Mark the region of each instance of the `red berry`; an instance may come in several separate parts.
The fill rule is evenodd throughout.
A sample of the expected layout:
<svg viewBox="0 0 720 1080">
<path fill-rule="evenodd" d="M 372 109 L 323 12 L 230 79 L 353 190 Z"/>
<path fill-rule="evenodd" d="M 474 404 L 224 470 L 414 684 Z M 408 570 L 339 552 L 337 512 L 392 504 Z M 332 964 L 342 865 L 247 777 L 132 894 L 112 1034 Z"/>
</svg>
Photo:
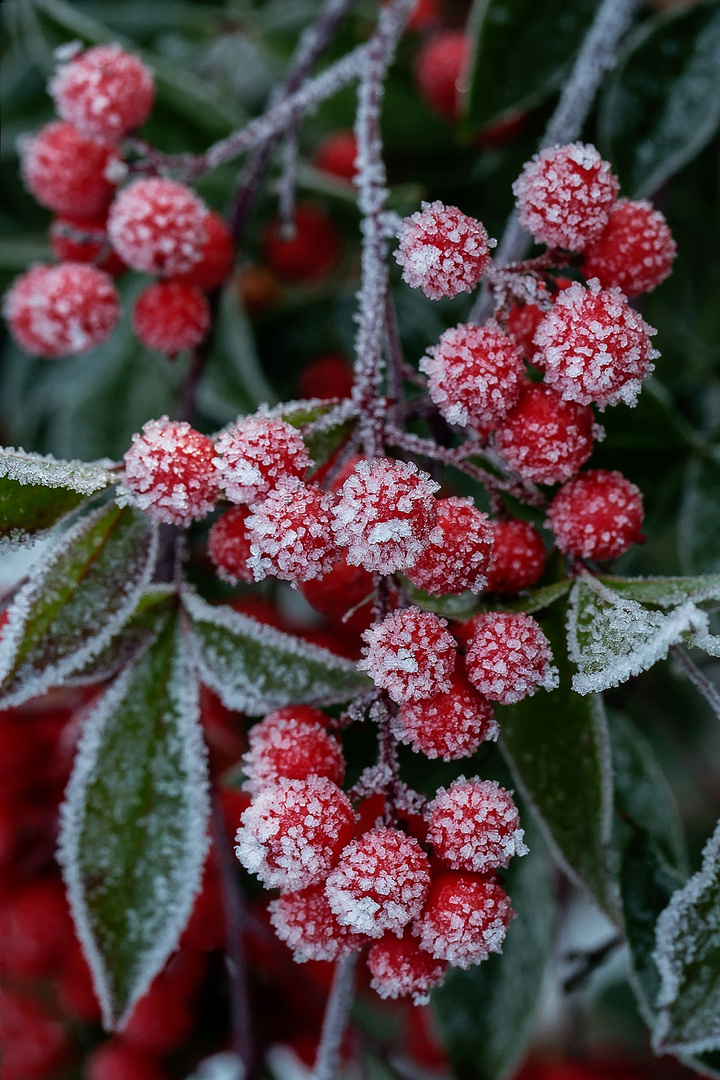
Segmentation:
<svg viewBox="0 0 720 1080">
<path fill-rule="evenodd" d="M 423 33 L 437 25 L 442 21 L 442 7 L 438 0 L 417 0 L 407 19 L 406 28 L 407 32 Z"/>
<path fill-rule="evenodd" d="M 53 878 L 32 881 L 6 899 L 0 910 L 0 969 L 8 976 L 32 978 L 46 977 L 54 973 L 60 966 L 68 941 L 73 939 L 73 930 L 63 886 L 59 880 Z"/>
<path fill-rule="evenodd" d="M 284 477 L 303 478 L 311 462 L 301 435 L 297 429 L 280 418 L 255 414 L 246 417 L 225 429 L 216 440 L 216 466 L 224 492 L 231 501 L 252 503 L 267 494 Z"/>
<path fill-rule="evenodd" d="M 459 670 L 451 675 L 449 689 L 424 700 L 402 704 L 393 720 L 394 734 L 400 741 L 411 744 L 413 750 L 433 759 L 438 758 L 449 761 L 473 755 L 483 741 L 495 741 L 499 730 L 489 701 L 475 690 Z"/>
<path fill-rule="evenodd" d="M 160 1065 L 145 1053 L 119 1040 L 110 1040 L 95 1048 L 87 1058 L 84 1074 L 87 1080 L 167 1080 L 167 1073 Z"/>
<path fill-rule="evenodd" d="M 503 889 L 491 879 L 466 872 L 446 872 L 434 878 L 424 910 L 414 929 L 418 935 L 420 946 L 436 958 L 448 961 L 453 966 L 466 968 L 485 960 L 490 953 L 501 951 L 508 926 L 514 915 L 509 898 Z"/>
<path fill-rule="evenodd" d="M 416 564 L 407 571 L 407 577 L 415 586 L 435 595 L 458 594 L 468 589 L 478 593 L 483 589 L 492 552 L 493 536 L 492 524 L 487 516 L 476 508 L 472 499 L 453 497 L 437 501 L 438 522 L 430 543 Z"/>
<path fill-rule="evenodd" d="M 49 230 L 49 240 L 54 257 L 61 262 L 94 263 L 98 268 L 115 277 L 123 273 L 127 268 L 120 258 L 111 248 L 106 229 L 106 215 L 96 219 L 86 219 L 67 216 L 54 218 Z"/>
<path fill-rule="evenodd" d="M 83 138 L 71 125 L 62 121 L 56 121 L 47 125 L 36 134 L 25 139 L 21 146 L 21 172 L 25 184 L 38 202 L 59 214 L 80 218 L 100 218 L 112 200 L 116 185 L 112 178 L 123 166 L 115 149 Z"/>
<path fill-rule="evenodd" d="M 326 728 L 330 722 L 330 717 L 322 711 L 311 706 L 300 704 L 295 704 L 282 707 L 266 715 L 264 722 L 267 726 L 276 721 L 293 720 L 299 723 L 306 723 L 312 725 L 319 725 Z"/>
<path fill-rule="evenodd" d="M 208 953 L 226 945 L 226 930 L 222 899 L 217 872 L 212 861 L 206 863 L 201 889 L 197 895 L 191 915 L 180 941 L 181 948 L 191 948 L 203 953 Z"/>
<path fill-rule="evenodd" d="M 397 934 L 420 913 L 430 886 L 430 865 L 428 857 L 416 840 L 395 829 L 380 827 L 372 830 L 350 843 L 342 854 L 336 867 L 328 877 L 325 887 L 330 907 L 342 925 L 373 938 L 380 938 L 387 930 Z"/>
<path fill-rule="evenodd" d="M 133 311 L 133 329 L 139 340 L 148 347 L 173 357 L 182 351 L 195 348 L 204 338 L 209 330 L 211 318 L 208 302 L 198 288 L 173 281 L 163 281 L 155 283 L 142 291 L 136 300 Z"/>
<path fill-rule="evenodd" d="M 421 210 L 402 220 L 398 235 L 399 243 L 395 258 L 403 270 L 403 279 L 411 288 L 419 288 L 428 299 L 438 300 L 444 297 L 453 297 L 462 292 L 471 292 L 483 274 L 489 261 L 489 250 L 492 244 L 482 223 L 464 214 L 456 207 L 435 201 L 421 204 Z"/>
<path fill-rule="evenodd" d="M 619 289 L 601 290 L 598 281 L 591 281 L 587 289 L 576 283 L 563 292 L 536 332 L 535 339 L 545 371 L 545 381 L 567 399 L 587 405 L 595 402 L 602 408 L 622 402 L 631 406 L 636 404 L 642 381 L 654 371 L 652 362 L 659 354 L 651 346 L 650 337 L 656 333 L 629 304 Z"/>
<path fill-rule="evenodd" d="M 354 382 L 354 376 L 352 366 L 344 355 L 335 353 L 321 354 L 309 362 L 303 370 L 298 380 L 298 393 L 301 398 L 316 399 L 350 398 Z"/>
<path fill-rule="evenodd" d="M 439 34 L 421 47 L 416 56 L 414 64 L 415 81 L 421 97 L 431 110 L 450 122 L 455 122 L 461 114 L 461 94 L 464 90 L 463 82 L 470 52 L 470 41 L 462 30 L 448 30 Z"/>
<path fill-rule="evenodd" d="M 466 652 L 465 661 L 468 678 L 478 691 L 491 700 L 506 704 L 515 703 L 532 694 L 540 687 L 550 690 L 557 686 L 557 671 L 551 667 L 552 654 L 548 640 L 538 624 L 530 615 L 490 612 L 474 619 L 474 631 Z"/>
<path fill-rule="evenodd" d="M 373 575 L 361 567 L 349 565 L 343 555 L 328 572 L 310 581 L 301 583 L 300 591 L 311 606 L 329 619 L 342 624 L 351 632 L 361 632 L 366 629 L 372 620 L 372 605 L 374 585 Z"/>
<path fill-rule="evenodd" d="M 200 258 L 190 270 L 175 276 L 175 280 L 200 289 L 204 292 L 210 292 L 219 287 L 229 276 L 233 266 L 235 257 L 235 246 L 230 227 L 223 217 L 210 209 L 205 215 L 203 222 L 206 239 L 200 250 Z"/>
<path fill-rule="evenodd" d="M 513 339 L 501 329 L 493 319 L 481 326 L 463 324 L 445 331 L 436 346 L 431 347 L 420 362 L 420 368 L 428 375 L 430 396 L 449 423 L 463 426 L 494 427 L 515 405 L 520 395 L 525 370 L 520 349 Z"/>
<path fill-rule="evenodd" d="M 96 1025 L 101 1023 L 101 1009 L 94 990 L 91 974 L 86 960 L 77 939 L 73 938 L 69 944 L 63 960 L 62 968 L 56 979 L 56 990 L 60 1006 L 70 1018 L 80 1023 Z"/>
<path fill-rule="evenodd" d="M 427 951 L 420 949 L 415 938 L 406 933 L 403 937 L 399 938 L 393 934 L 387 934 L 369 949 L 367 964 L 372 976 L 371 987 L 384 999 L 411 996 L 415 1005 L 424 1005 L 430 1002 L 429 990 L 442 984 L 448 966 L 445 961 L 434 959 Z"/>
<path fill-rule="evenodd" d="M 187 422 L 171 421 L 166 417 L 144 423 L 141 434 L 134 434 L 131 447 L 124 456 L 125 468 L 123 482 L 118 488 L 118 493 L 128 502 L 141 508 L 159 521 L 177 524 L 186 524 L 193 520 L 202 518 L 211 510 L 218 495 L 218 480 L 213 465 L 215 449 L 211 440 L 193 429 Z"/>
<path fill-rule="evenodd" d="M 207 209 L 198 197 L 184 185 L 168 178 L 153 177 L 137 180 L 121 191 L 111 206 L 108 218 L 108 231 L 112 244 L 125 263 L 133 269 L 163 276 L 173 276 L 187 272 L 200 261 L 207 238 L 205 228 Z"/>
<path fill-rule="evenodd" d="M 408 607 L 395 612 L 365 631 L 363 638 L 366 644 L 358 667 L 369 674 L 376 686 L 386 689 L 392 700 L 400 703 L 420 700 L 448 690 L 456 661 L 456 642 L 447 630 L 447 620 L 415 607 Z"/>
<path fill-rule="evenodd" d="M 432 844 L 435 855 L 454 870 L 465 870 L 480 874 L 502 867 L 507 868 L 512 857 L 526 854 L 528 849 L 523 840 L 524 832 L 519 826 L 519 815 L 511 794 L 494 781 L 460 777 L 452 783 L 448 789 L 440 788 L 427 809 L 428 842 Z"/>
<path fill-rule="evenodd" d="M 69 1046 L 65 1029 L 36 999 L 0 988 L 0 1020 L 2 1027 L 2 1080 L 44 1080 L 61 1072 L 68 1056 Z"/>
<path fill-rule="evenodd" d="M 341 852 L 351 840 L 353 834 L 354 814 L 347 796 L 327 777 L 311 776 L 304 780 L 283 780 L 261 791 L 243 815 L 236 837 L 236 855 L 245 868 L 259 877 L 267 887 L 277 887 L 284 891 L 297 891 L 322 881 L 337 862 Z"/>
<path fill-rule="evenodd" d="M 247 791 L 257 792 L 283 778 L 304 780 L 313 775 L 325 776 L 341 787 L 344 778 L 345 764 L 341 747 L 335 738 L 327 733 L 325 726 L 296 718 L 279 719 L 276 714 L 272 714 L 249 730 L 249 750 L 243 758 L 244 769 L 247 779 L 244 786 Z"/>
<path fill-rule="evenodd" d="M 598 239 L 586 249 L 583 272 L 588 279 L 596 277 L 604 288 L 618 286 L 627 296 L 637 296 L 651 291 L 669 276 L 677 248 L 670 229 L 663 215 L 648 202 L 620 199 L 615 206 L 605 229 Z"/>
<path fill-rule="evenodd" d="M 507 329 L 512 338 L 518 343 L 525 358 L 531 360 L 537 351 L 534 345 L 534 336 L 538 327 L 545 317 L 545 312 L 534 303 L 528 302 L 521 304 L 516 304 L 510 309 L 507 319 Z"/>
<path fill-rule="evenodd" d="M 549 512 L 549 523 L 561 551 L 579 557 L 603 561 L 615 558 L 627 551 L 632 545 L 643 541 L 641 530 L 644 513 L 641 491 L 617 471 L 590 470 L 570 480 L 557 492 Z"/>
<path fill-rule="evenodd" d="M 312 205 L 303 203 L 296 205 L 293 218 L 294 236 L 284 237 L 279 219 L 274 219 L 269 225 L 265 233 L 263 245 L 264 258 L 269 268 L 283 280 L 293 284 L 301 284 L 313 282 L 329 273 L 340 257 L 342 245 L 341 236 L 337 228 L 324 212 Z"/>
<path fill-rule="evenodd" d="M 497 429 L 494 436 L 495 445 L 507 464 L 527 481 L 550 484 L 562 481 L 575 474 L 590 456 L 593 447 L 594 419 L 591 409 L 574 401 L 565 401 L 553 387 L 540 384 L 530 384 L 524 389 L 518 403 Z"/>
<path fill-rule="evenodd" d="M 246 524 L 251 541 L 251 555 L 248 563 L 257 581 L 271 575 L 295 583 L 309 580 L 328 572 L 334 564 L 339 554 L 334 537 L 331 512 L 336 498 L 331 492 L 323 492 L 317 485 L 304 483 L 296 477 L 282 478 L 263 501 L 254 505 L 253 511 Z"/>
<path fill-rule="evenodd" d="M 176 997 L 186 1001 L 194 997 L 203 983 L 208 972 L 209 964 L 208 958 L 203 952 L 190 948 L 182 948 L 174 954 L 168 962 L 160 977 L 165 985 L 169 987 L 171 993 Z M 230 789 L 225 788 L 220 793 L 223 802 Z M 234 792 L 246 799 L 242 792 Z M 246 800 L 243 809 L 249 804 Z"/>
<path fill-rule="evenodd" d="M 160 1057 L 170 1053 L 186 1041 L 194 1024 L 193 1014 L 184 1002 L 177 997 L 170 985 L 158 977 L 153 983 L 149 991 L 137 1002 L 127 1024 L 123 1030 L 123 1039 L 133 1047 L 146 1054 Z"/>
<path fill-rule="evenodd" d="M 298 892 L 288 893 L 270 903 L 271 922 L 279 938 L 289 946 L 296 962 L 314 961 L 334 961 L 344 955 L 362 948 L 366 939 L 361 935 L 353 933 L 348 927 L 340 924 L 329 905 L 323 884 L 318 884 Z"/>
<path fill-rule="evenodd" d="M 518 519 L 495 522 L 493 527 L 494 539 L 493 552 L 488 572 L 487 591 L 492 593 L 513 595 L 536 584 L 544 572 L 546 559 L 544 542 L 538 531 L 528 522 Z"/>
<path fill-rule="evenodd" d="M 152 72 L 136 57 L 127 53 L 115 44 L 96 46 L 60 65 L 47 86 L 61 119 L 71 122 L 84 137 L 104 142 L 113 142 L 140 126 L 151 115 L 155 94 Z"/>
<path fill-rule="evenodd" d="M 318 169 L 347 180 L 352 181 L 356 173 L 357 141 L 354 133 L 351 129 L 335 132 L 326 137 L 317 149 L 315 156 L 315 164 Z"/>
<path fill-rule="evenodd" d="M 437 523 L 437 511 L 434 495 L 440 486 L 413 464 L 382 458 L 371 461 L 361 460 L 343 485 L 334 511 L 336 539 L 339 546 L 347 549 L 347 561 L 352 565 L 359 565 L 370 571 L 387 574 L 413 566 L 430 542 L 431 534 Z"/>
<path fill-rule="evenodd" d="M 513 185 L 519 211 L 520 224 L 530 232 L 539 243 L 580 251 L 600 236 L 608 222 L 620 186 L 610 166 L 591 144 L 576 143 L 544 149 L 525 165 L 522 173 Z"/>
<path fill-rule="evenodd" d="M 222 513 L 210 530 L 208 541 L 208 552 L 220 578 L 233 585 L 240 581 L 253 581 L 252 571 L 248 565 L 250 554 L 250 539 L 246 525 L 250 512 L 247 508 L 238 506 Z"/>
<path fill-rule="evenodd" d="M 117 324 L 120 311 L 117 291 L 110 277 L 100 269 L 84 263 L 64 263 L 57 266 L 35 266 L 17 279 L 4 298 L 3 313 L 18 344 L 27 352 L 48 358 L 55 358 L 87 352 L 106 341 Z"/>
</svg>

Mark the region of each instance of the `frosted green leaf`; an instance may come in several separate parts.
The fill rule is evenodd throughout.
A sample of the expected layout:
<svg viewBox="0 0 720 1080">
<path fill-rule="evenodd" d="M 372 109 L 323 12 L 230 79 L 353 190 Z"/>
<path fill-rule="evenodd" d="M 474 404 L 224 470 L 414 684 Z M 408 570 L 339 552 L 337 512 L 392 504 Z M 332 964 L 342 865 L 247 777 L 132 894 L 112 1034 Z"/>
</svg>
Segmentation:
<svg viewBox="0 0 720 1080">
<path fill-rule="evenodd" d="M 597 579 L 620 597 L 634 600 L 640 603 L 663 608 L 676 607 L 689 600 L 696 604 L 720 600 L 720 573 L 686 577 L 638 578 L 628 578 L 601 576 Z"/>
</svg>

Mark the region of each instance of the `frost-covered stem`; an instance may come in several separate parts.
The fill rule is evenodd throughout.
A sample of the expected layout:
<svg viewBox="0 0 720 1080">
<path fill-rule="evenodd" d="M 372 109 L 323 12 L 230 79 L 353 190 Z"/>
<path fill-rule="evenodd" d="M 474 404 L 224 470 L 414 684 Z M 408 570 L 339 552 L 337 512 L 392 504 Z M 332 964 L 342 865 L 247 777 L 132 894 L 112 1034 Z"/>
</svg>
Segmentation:
<svg viewBox="0 0 720 1080">
<path fill-rule="evenodd" d="M 402 401 L 403 395 L 403 380 L 405 367 L 395 307 L 392 298 L 388 291 L 385 301 L 385 332 L 388 372 L 387 376 L 388 394 L 392 401 L 398 403 Z"/>
<path fill-rule="evenodd" d="M 332 986 L 326 1007 L 316 1061 L 311 1080 L 337 1080 L 339 1073 L 340 1052 L 342 1041 L 348 1022 L 354 995 L 355 973 L 358 954 L 354 953 L 342 958 L 338 961 Z"/>
<path fill-rule="evenodd" d="M 720 691 L 707 677 L 682 647 L 675 645 L 670 647 L 670 651 L 674 657 L 678 661 L 685 673 L 705 699 L 717 718 L 720 719 Z"/>
<path fill-rule="evenodd" d="M 286 137 L 283 147 L 281 173 L 277 186 L 278 204 L 278 214 L 281 232 L 294 233 L 294 212 L 298 150 L 297 132 L 295 126 Z"/>
</svg>

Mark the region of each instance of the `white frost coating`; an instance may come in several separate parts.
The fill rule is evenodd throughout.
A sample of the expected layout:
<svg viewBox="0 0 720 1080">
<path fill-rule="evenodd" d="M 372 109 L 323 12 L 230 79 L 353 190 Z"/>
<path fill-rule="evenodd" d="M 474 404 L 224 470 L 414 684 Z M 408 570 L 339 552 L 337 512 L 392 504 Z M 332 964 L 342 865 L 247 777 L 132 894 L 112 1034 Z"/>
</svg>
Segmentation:
<svg viewBox="0 0 720 1080">
<path fill-rule="evenodd" d="M 599 581 L 619 595 L 644 603 L 665 608 L 677 606 L 687 601 L 692 601 L 697 604 L 713 600 L 720 600 L 720 574 L 707 574 L 702 576 L 650 578 L 642 577 L 635 578 L 599 577 Z"/>
<path fill-rule="evenodd" d="M 0 707 L 5 708 L 18 705 L 40 695 L 52 687 L 62 684 L 66 677 L 80 670 L 103 650 L 120 631 L 131 616 L 141 596 L 150 583 L 156 560 L 158 541 L 157 526 L 149 522 L 149 534 L 143 560 L 130 567 L 124 563 L 122 580 L 119 587 L 122 600 L 110 614 L 107 608 L 89 610 L 88 624 L 94 627 L 95 633 L 78 648 L 63 655 L 54 663 L 49 663 L 40 670 L 36 668 L 23 675 L 21 668 L 13 679 L 21 684 L 0 698 Z M 18 592 L 8 610 L 8 620 L 4 627 L 0 641 L 0 687 L 12 672 L 18 649 L 23 640 L 27 621 L 32 613 L 34 604 L 40 599 L 49 573 L 70 549 L 96 522 L 107 511 L 105 506 L 85 517 L 57 540 L 49 552 L 43 553 L 42 567 L 31 571 L 28 581 Z"/>
<path fill-rule="evenodd" d="M 87 716 L 79 742 L 72 773 L 60 811 L 60 828 L 57 857 L 61 867 L 76 931 L 92 974 L 94 990 L 101 1006 L 104 1027 L 108 1030 L 123 1030 L 137 1001 L 142 997 L 175 948 L 189 918 L 202 881 L 202 874 L 208 846 L 209 792 L 207 773 L 207 754 L 199 722 L 199 689 L 184 636 L 177 630 L 177 641 L 168 688 L 170 708 L 177 720 L 177 735 L 181 741 L 184 772 L 184 801 L 187 822 L 182 860 L 176 867 L 175 881 L 159 881 L 156 892 L 165 900 L 166 911 L 148 949 L 138 962 L 135 985 L 121 1013 L 113 1002 L 107 966 L 95 936 L 83 886 L 79 845 L 84 824 L 86 791 L 102 764 L 103 739 L 114 712 L 127 693 L 137 667 L 147 650 L 119 676 L 94 710 Z"/>
<path fill-rule="evenodd" d="M 660 1011 L 653 1035 L 653 1046 L 657 1054 L 670 1050 L 684 1054 L 697 1054 L 720 1049 L 720 978 L 717 973 L 720 954 L 720 822 L 704 849 L 701 870 L 691 877 L 685 886 L 674 893 L 656 925 L 656 946 L 653 956 L 662 981 L 656 1005 Z M 682 1011 L 685 1017 L 682 1039 L 674 1030 L 673 1008 L 679 1003 L 684 1005 Z M 685 970 L 692 965 L 696 975 Z M 691 1000 L 683 1002 L 684 995 L 691 995 Z"/>
</svg>

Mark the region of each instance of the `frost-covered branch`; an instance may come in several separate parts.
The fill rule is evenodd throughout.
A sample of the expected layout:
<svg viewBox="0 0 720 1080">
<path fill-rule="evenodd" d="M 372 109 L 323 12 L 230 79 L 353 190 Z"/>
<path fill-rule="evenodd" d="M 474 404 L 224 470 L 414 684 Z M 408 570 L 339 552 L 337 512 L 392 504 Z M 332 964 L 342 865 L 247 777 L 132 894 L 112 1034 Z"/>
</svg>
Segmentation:
<svg viewBox="0 0 720 1080">
<path fill-rule="evenodd" d="M 340 1053 L 342 1041 L 347 1025 L 354 995 L 355 972 L 358 954 L 354 953 L 339 959 L 323 1022 L 321 1037 L 312 1080 L 338 1080 Z"/>
<path fill-rule="evenodd" d="M 720 691 L 707 677 L 681 646 L 671 646 L 670 651 L 692 683 L 704 698 L 718 719 L 720 719 Z"/>
</svg>

